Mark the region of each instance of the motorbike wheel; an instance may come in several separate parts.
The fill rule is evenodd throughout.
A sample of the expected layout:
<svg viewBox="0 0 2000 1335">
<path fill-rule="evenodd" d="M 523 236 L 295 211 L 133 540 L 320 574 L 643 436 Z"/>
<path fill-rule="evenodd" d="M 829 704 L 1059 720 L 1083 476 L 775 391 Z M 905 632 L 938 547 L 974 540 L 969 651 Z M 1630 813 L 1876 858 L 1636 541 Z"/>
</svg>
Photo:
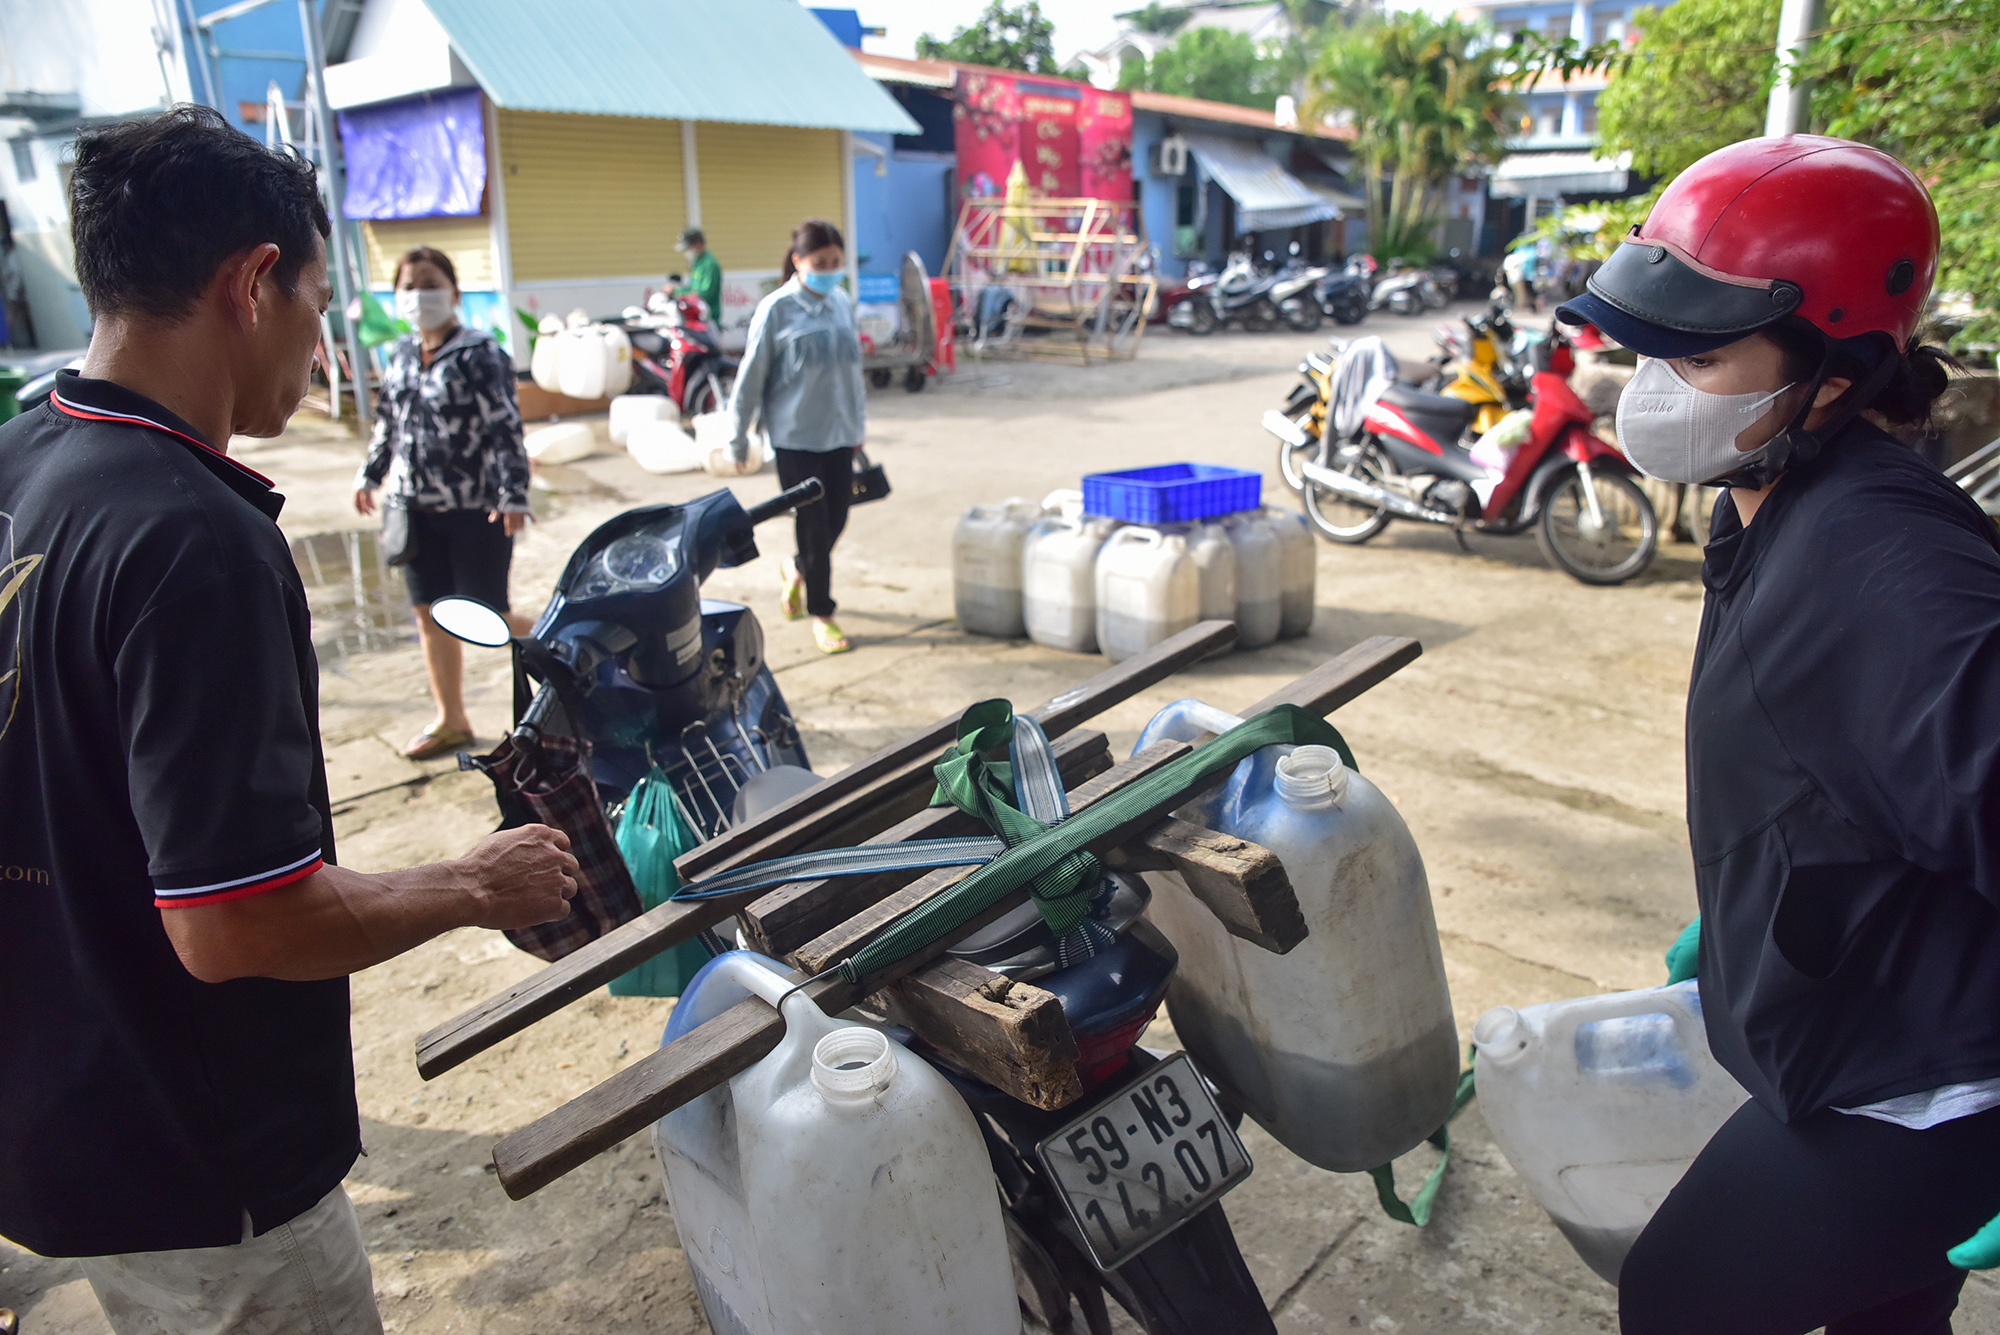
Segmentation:
<svg viewBox="0 0 2000 1335">
<path fill-rule="evenodd" d="M 1302 333 L 1312 333 L 1320 327 L 1324 315 L 1315 302 L 1305 297 L 1293 297 L 1284 302 L 1280 308 L 1281 315 L 1286 326 L 1291 330 Z"/>
<path fill-rule="evenodd" d="M 1605 524 L 1593 532 L 1580 473 L 1572 468 L 1561 475 L 1544 501 L 1536 530 L 1537 541 L 1549 563 L 1585 584 L 1604 586 L 1620 584 L 1646 570 L 1657 551 L 1658 519 L 1650 500 L 1630 475 L 1601 469 L 1591 472 L 1592 487 Z"/>
<path fill-rule="evenodd" d="M 1697 546 L 1706 548 L 1711 536 L 1711 519 L 1717 499 L 1727 489 L 1705 486 L 1689 486 L 1682 502 L 1682 510 L 1690 536 Z"/>
<path fill-rule="evenodd" d="M 1321 536 L 1331 541 L 1351 545 L 1365 543 L 1381 532 L 1389 523 L 1391 516 L 1386 508 L 1378 508 L 1311 484 L 1310 479 L 1303 479 L 1301 502 L 1306 516 Z M 1384 485 L 1385 467 L 1373 445 L 1343 447 L 1326 466 L 1378 486 Z"/>
<path fill-rule="evenodd" d="M 1366 318 L 1369 309 L 1367 299 L 1358 292 L 1351 291 L 1336 298 L 1331 313 L 1334 319 L 1342 325 L 1352 325 L 1360 323 Z"/>
<path fill-rule="evenodd" d="M 1312 433 L 1310 410 L 1295 414 L 1292 420 L 1307 432 L 1309 439 L 1305 445 L 1293 445 L 1288 442 L 1279 442 L 1279 465 L 1282 478 L 1291 491 L 1302 494 L 1307 488 L 1301 466 L 1304 462 L 1317 460 L 1323 447 L 1322 442 Z"/>
<path fill-rule="evenodd" d="M 890 370 L 877 368 L 869 372 L 869 382 L 875 389 L 887 389 L 893 381 L 893 375 Z"/>
<path fill-rule="evenodd" d="M 1189 302 L 1189 315 L 1187 323 L 1183 327 L 1187 333 L 1198 336 L 1206 336 L 1212 334 L 1219 325 L 1219 319 L 1212 304 L 1205 300 Z"/>
<path fill-rule="evenodd" d="M 722 411 L 727 406 L 732 386 L 721 375 L 711 372 L 699 375 L 687 389 L 687 401 L 683 406 L 683 417 L 690 418 L 706 413 Z"/>
<path fill-rule="evenodd" d="M 1420 314 L 1424 304 L 1414 290 L 1407 288 L 1393 293 L 1388 300 L 1389 309 L 1396 313 L 1407 317 Z"/>
<path fill-rule="evenodd" d="M 1242 317 L 1244 327 L 1247 332 L 1260 333 L 1273 331 L 1281 322 L 1281 316 L 1276 306 L 1267 298 L 1263 298 L 1248 306 L 1244 311 Z"/>
</svg>

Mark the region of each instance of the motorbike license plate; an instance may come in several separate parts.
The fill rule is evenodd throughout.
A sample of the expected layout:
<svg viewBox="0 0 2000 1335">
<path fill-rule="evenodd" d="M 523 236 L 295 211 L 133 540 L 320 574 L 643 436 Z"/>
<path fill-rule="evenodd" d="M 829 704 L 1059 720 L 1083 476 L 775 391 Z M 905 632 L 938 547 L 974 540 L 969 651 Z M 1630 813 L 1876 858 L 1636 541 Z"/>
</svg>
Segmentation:
<svg viewBox="0 0 2000 1335">
<path fill-rule="evenodd" d="M 1239 1139 L 1185 1052 L 1152 1066 L 1114 1094 L 1039 1143 L 1039 1154 L 1101 1271 L 1115 1269 L 1207 1207 L 1251 1174 L 1252 1164 Z"/>
</svg>

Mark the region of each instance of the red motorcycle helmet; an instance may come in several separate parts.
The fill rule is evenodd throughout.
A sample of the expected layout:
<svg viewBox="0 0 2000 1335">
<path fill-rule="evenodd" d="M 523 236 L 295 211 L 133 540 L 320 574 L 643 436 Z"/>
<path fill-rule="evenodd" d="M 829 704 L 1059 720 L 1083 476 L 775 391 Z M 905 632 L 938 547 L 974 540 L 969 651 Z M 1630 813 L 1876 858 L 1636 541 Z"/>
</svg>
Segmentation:
<svg viewBox="0 0 2000 1335">
<path fill-rule="evenodd" d="M 1935 277 L 1939 244 L 1938 216 L 1924 186 L 1909 169 L 1883 151 L 1825 136 L 1794 135 L 1745 140 L 1705 156 L 1674 180 L 1650 214 L 1588 282 L 1588 292 L 1558 308 L 1557 317 L 1570 324 L 1592 324 L 1644 357 L 1675 358 L 1710 351 L 1780 322 L 1803 323 L 1870 363 L 1914 347 L 1916 330 Z"/>
</svg>

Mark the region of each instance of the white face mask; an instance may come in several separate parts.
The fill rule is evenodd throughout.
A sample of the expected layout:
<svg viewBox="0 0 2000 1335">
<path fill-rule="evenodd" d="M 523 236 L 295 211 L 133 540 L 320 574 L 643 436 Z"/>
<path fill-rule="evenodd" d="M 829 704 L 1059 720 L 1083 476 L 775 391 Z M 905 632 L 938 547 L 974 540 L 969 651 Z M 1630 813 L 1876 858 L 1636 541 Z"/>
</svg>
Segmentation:
<svg viewBox="0 0 2000 1335">
<path fill-rule="evenodd" d="M 1793 386 L 1789 384 L 1771 392 L 1723 395 L 1698 390 L 1681 378 L 1667 361 L 1641 358 L 1638 370 L 1621 395 L 1615 417 L 1620 448 L 1639 471 L 1661 481 L 1700 484 L 1728 475 L 1763 459 L 1770 444 L 1746 452 L 1737 449 L 1736 438 L 1763 418 L 1772 402 Z"/>
<path fill-rule="evenodd" d="M 455 303 L 451 289 L 398 289 L 395 294 L 396 315 L 402 320 L 422 330 L 433 330 L 451 323 L 454 317 Z"/>
</svg>

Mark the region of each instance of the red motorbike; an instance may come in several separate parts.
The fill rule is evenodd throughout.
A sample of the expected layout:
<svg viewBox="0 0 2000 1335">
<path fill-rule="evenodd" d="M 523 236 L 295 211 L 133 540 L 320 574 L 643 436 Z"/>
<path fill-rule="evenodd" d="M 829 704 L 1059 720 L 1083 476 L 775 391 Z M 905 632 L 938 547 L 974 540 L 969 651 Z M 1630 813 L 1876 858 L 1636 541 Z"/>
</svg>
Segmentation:
<svg viewBox="0 0 2000 1335">
<path fill-rule="evenodd" d="M 633 382 L 628 392 L 636 394 L 664 394 L 675 402 L 685 419 L 726 407 L 739 362 L 724 355 L 704 299 L 690 294 L 658 293 L 649 298 L 646 311 L 629 307 L 621 318 L 611 322 L 624 330 L 632 346 Z"/>
<path fill-rule="evenodd" d="M 1507 455 L 1502 448 L 1482 449 L 1477 459 L 1466 431 L 1478 408 L 1459 398 L 1424 393 L 1392 382 L 1367 404 L 1355 431 L 1340 439 L 1330 425 L 1321 440 L 1313 442 L 1295 416 L 1274 410 L 1265 414 L 1264 426 L 1280 438 L 1289 466 L 1304 477 L 1304 513 L 1322 536 L 1339 543 L 1363 544 L 1397 518 L 1449 526 L 1463 539 L 1466 530 L 1511 536 L 1532 529 L 1546 558 L 1557 568 L 1590 585 L 1615 585 L 1642 573 L 1657 552 L 1658 516 L 1623 455 L 1593 429 L 1594 415 L 1567 382 L 1576 362 L 1568 341 L 1557 331 L 1534 346 L 1529 400 L 1532 416 L 1525 437 Z"/>
</svg>

